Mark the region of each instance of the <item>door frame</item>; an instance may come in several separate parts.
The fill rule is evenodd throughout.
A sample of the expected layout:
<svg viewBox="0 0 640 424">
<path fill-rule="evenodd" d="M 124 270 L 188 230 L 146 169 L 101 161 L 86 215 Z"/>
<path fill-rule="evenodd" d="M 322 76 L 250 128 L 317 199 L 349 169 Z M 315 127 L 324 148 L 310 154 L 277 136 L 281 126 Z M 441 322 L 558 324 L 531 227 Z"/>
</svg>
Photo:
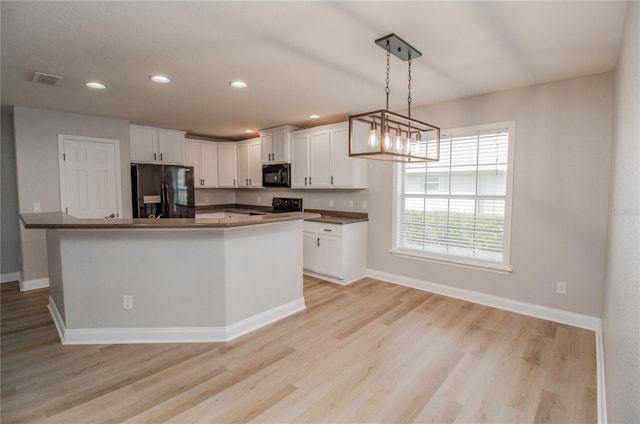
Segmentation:
<svg viewBox="0 0 640 424">
<path fill-rule="evenodd" d="M 114 159 L 116 182 L 116 206 L 118 217 L 123 218 L 122 203 L 121 166 L 120 165 L 120 141 L 116 139 L 112 139 L 62 134 L 58 134 L 59 177 L 60 197 L 61 211 L 66 208 L 66 182 L 64 152 L 64 144 L 65 140 L 70 139 L 93 143 L 113 144 L 115 150 Z"/>
</svg>

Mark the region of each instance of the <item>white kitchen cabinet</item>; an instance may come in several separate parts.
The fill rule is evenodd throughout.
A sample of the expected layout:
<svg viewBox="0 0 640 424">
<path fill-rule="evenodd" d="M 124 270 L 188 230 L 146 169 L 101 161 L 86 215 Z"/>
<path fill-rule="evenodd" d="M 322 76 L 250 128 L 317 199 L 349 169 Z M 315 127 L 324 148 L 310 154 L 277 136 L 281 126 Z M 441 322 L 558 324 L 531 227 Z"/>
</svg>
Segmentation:
<svg viewBox="0 0 640 424">
<path fill-rule="evenodd" d="M 218 188 L 218 175 L 217 144 L 212 142 L 185 140 L 185 166 L 194 166 L 194 185 L 196 189 L 201 188 Z"/>
<path fill-rule="evenodd" d="M 218 187 L 223 188 L 233 188 L 237 187 L 237 143 L 233 142 L 223 142 L 217 144 L 218 152 L 217 151 Z"/>
<path fill-rule="evenodd" d="M 365 277 L 367 251 L 366 240 L 367 236 L 366 229 L 366 222 L 361 222 L 342 225 L 305 221 L 303 225 L 303 267 L 305 274 L 318 277 L 336 283 L 345 285 Z"/>
<path fill-rule="evenodd" d="M 238 145 L 238 187 L 243 188 L 262 188 L 262 146 L 260 138 L 240 142 Z"/>
<path fill-rule="evenodd" d="M 349 157 L 349 142 L 348 125 L 341 123 L 296 132 L 291 135 L 292 167 L 292 188 L 346 188 L 350 189 L 367 187 L 367 172 L 366 161 Z"/>
<path fill-rule="evenodd" d="M 289 137 L 292 132 L 298 130 L 299 128 L 287 125 L 282 126 L 260 131 L 262 147 L 262 164 L 286 163 L 290 163 L 290 142 Z"/>
<path fill-rule="evenodd" d="M 184 164 L 183 150 L 184 138 L 184 132 L 143 126 L 130 125 L 130 161 L 136 163 L 169 164 L 175 164 L 180 165 Z"/>
</svg>

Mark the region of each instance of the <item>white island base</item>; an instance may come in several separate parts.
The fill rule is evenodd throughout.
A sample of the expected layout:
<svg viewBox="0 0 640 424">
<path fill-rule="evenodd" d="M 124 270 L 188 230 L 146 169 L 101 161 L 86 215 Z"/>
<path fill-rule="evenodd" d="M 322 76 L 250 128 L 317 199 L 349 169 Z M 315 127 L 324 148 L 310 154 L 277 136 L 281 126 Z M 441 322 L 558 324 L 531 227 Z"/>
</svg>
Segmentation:
<svg viewBox="0 0 640 424">
<path fill-rule="evenodd" d="M 63 344 L 165 343 L 172 342 L 214 342 L 227 341 L 304 309 L 302 266 L 302 220 L 227 228 L 123 229 L 47 229 L 47 242 L 49 261 L 50 295 L 49 307 Z M 131 309 L 125 308 L 129 295 Z"/>
</svg>

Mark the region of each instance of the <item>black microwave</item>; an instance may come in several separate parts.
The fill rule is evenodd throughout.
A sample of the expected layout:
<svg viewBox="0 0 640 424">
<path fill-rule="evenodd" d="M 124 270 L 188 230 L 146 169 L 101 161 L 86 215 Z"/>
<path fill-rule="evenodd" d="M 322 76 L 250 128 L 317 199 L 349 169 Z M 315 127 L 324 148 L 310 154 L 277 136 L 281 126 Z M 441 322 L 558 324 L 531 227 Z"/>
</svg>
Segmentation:
<svg viewBox="0 0 640 424">
<path fill-rule="evenodd" d="M 263 177 L 263 187 L 291 187 L 291 179 L 290 164 L 286 164 L 281 164 L 263 165 L 262 171 Z"/>
</svg>

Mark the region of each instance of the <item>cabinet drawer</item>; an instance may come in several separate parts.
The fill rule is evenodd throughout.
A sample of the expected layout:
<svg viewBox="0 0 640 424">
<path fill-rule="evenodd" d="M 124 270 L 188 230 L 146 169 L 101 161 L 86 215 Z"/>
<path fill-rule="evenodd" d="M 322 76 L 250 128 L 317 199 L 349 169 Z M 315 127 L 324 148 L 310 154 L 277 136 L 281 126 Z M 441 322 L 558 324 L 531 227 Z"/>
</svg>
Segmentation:
<svg viewBox="0 0 640 424">
<path fill-rule="evenodd" d="M 314 233 L 314 235 L 317 231 L 317 222 L 303 221 L 303 232 Z"/>
<path fill-rule="evenodd" d="M 317 227 L 318 235 L 325 235 L 342 236 L 342 225 L 334 224 L 317 223 Z"/>
</svg>

